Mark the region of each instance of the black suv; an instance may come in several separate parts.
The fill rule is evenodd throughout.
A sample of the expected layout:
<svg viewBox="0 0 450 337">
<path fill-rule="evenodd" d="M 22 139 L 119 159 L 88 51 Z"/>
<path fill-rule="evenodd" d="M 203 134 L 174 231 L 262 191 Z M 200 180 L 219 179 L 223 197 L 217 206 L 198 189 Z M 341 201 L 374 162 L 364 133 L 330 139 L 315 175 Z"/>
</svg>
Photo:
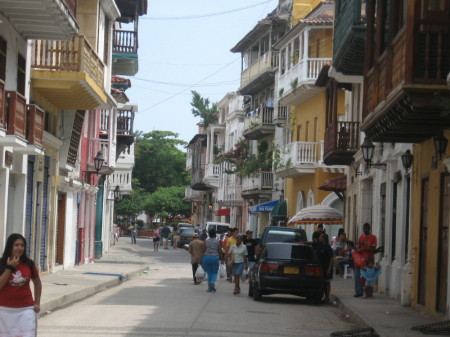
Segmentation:
<svg viewBox="0 0 450 337">
<path fill-rule="evenodd" d="M 296 243 L 307 242 L 307 236 L 305 230 L 299 228 L 283 227 L 273 226 L 269 226 L 264 229 L 259 245 L 260 251 L 269 243 L 274 242 L 283 242 Z"/>
</svg>

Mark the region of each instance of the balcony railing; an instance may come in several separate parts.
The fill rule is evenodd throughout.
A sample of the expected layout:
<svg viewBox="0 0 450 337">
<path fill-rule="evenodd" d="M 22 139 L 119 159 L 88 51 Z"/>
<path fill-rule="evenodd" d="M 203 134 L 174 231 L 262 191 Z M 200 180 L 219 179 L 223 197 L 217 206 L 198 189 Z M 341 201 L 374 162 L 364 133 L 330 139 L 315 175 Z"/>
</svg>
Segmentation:
<svg viewBox="0 0 450 337">
<path fill-rule="evenodd" d="M 63 0 L 64 3 L 71 13 L 74 18 L 76 16 L 77 0 Z"/>
<path fill-rule="evenodd" d="M 285 93 L 292 88 L 292 84 L 295 80 L 298 82 L 297 87 L 306 82 L 315 82 L 320 72 L 324 65 L 331 62 L 333 60 L 330 58 L 306 58 L 300 60 L 297 64 L 286 70 L 283 75 L 280 71 L 279 84 L 279 88 L 283 88 Z"/>
<path fill-rule="evenodd" d="M 205 178 L 208 177 L 218 178 L 220 174 L 220 165 L 216 164 L 209 164 L 207 167 Z"/>
<path fill-rule="evenodd" d="M 302 142 L 298 141 L 296 142 L 292 142 L 286 145 L 282 151 L 281 158 L 281 163 L 280 167 L 286 167 L 308 165 L 318 165 L 321 160 L 321 142 Z"/>
<path fill-rule="evenodd" d="M 118 110 L 117 121 L 117 134 L 120 135 L 132 136 L 133 134 L 133 129 L 134 117 L 135 113 L 133 111 L 129 110 Z"/>
<path fill-rule="evenodd" d="M 254 80 L 259 76 L 264 73 L 269 71 L 273 71 L 278 65 L 278 56 L 279 52 L 275 51 L 269 51 L 262 56 L 254 63 L 242 72 L 241 77 L 241 88 L 247 85 Z"/>
<path fill-rule="evenodd" d="M 20 137 L 26 140 L 26 119 L 27 115 L 26 110 L 26 101 L 24 96 L 19 93 L 15 91 L 6 91 L 5 123 L 5 127 L 8 135 L 12 135 Z"/>
<path fill-rule="evenodd" d="M 204 192 L 200 191 L 193 190 L 192 188 L 188 187 L 185 190 L 185 199 L 188 200 L 202 200 Z"/>
<path fill-rule="evenodd" d="M 115 30 L 114 29 L 113 52 L 118 53 L 133 54 L 137 54 L 138 46 L 138 36 L 137 32 L 133 31 Z"/>
<path fill-rule="evenodd" d="M 27 121 L 26 136 L 28 144 L 42 146 L 43 135 L 45 115 L 45 111 L 36 105 L 32 104 L 28 104 L 26 107 L 27 111 Z"/>
<path fill-rule="evenodd" d="M 284 106 L 278 105 L 277 109 L 275 111 L 274 122 L 278 124 L 284 124 L 288 122 L 289 116 L 289 106 Z"/>
<path fill-rule="evenodd" d="M 256 190 L 269 189 L 271 190 L 273 187 L 273 173 L 271 172 L 265 172 L 261 171 L 263 172 L 259 172 L 249 175 L 251 176 L 245 176 L 242 180 L 242 191 Z"/>
<path fill-rule="evenodd" d="M 105 66 L 85 37 L 80 34 L 69 41 L 37 40 L 34 43 L 34 48 L 32 56 L 32 68 L 40 70 L 79 72 L 83 72 L 88 74 L 100 88 L 104 89 L 105 73 Z"/>
<path fill-rule="evenodd" d="M 245 130 L 254 128 L 261 125 L 268 124 L 274 124 L 274 108 L 268 107 L 263 107 L 261 106 L 256 109 L 250 112 L 250 116 L 245 120 L 244 124 L 244 128 Z"/>
<path fill-rule="evenodd" d="M 112 114 L 110 110 L 100 110 L 100 124 L 99 129 L 100 133 L 105 134 L 110 134 L 112 130 L 111 129 L 111 124 Z"/>
<path fill-rule="evenodd" d="M 131 182 L 132 180 L 132 170 L 127 171 L 115 170 L 113 174 L 111 174 L 111 183 L 113 187 L 117 186 L 118 185 L 121 192 L 131 192 L 132 188 Z"/>
<path fill-rule="evenodd" d="M 359 122 L 334 122 L 328 127 L 326 131 L 326 135 L 324 143 L 324 153 L 326 154 L 332 151 L 353 151 L 358 150 L 359 146 Z"/>
</svg>

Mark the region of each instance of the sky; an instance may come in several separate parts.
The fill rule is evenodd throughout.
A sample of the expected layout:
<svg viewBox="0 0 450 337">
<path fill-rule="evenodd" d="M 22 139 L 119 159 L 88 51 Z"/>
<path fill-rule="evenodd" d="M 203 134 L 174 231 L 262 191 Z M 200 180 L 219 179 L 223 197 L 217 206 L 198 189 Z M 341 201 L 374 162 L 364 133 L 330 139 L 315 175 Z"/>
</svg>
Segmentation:
<svg viewBox="0 0 450 337">
<path fill-rule="evenodd" d="M 191 90 L 199 92 L 202 97 L 207 98 L 212 102 L 218 102 L 229 92 L 237 91 L 239 87 L 241 68 L 241 54 L 229 52 L 256 24 L 277 6 L 279 0 L 148 0 L 148 14 L 139 18 L 139 71 L 134 77 L 130 77 L 133 86 L 126 91 L 131 103 L 138 105 L 140 111 L 136 114 L 134 127 L 135 131 L 149 132 L 154 130 L 171 131 L 179 134 L 179 139 L 189 142 L 197 132 L 200 118 L 192 115 L 190 102 L 192 97 Z"/>
</svg>

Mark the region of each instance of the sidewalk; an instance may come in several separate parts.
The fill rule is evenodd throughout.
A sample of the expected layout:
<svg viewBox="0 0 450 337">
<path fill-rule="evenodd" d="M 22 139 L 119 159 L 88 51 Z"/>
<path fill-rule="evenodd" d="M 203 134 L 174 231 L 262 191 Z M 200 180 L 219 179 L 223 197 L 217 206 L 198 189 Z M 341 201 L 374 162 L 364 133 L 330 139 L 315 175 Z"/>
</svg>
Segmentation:
<svg viewBox="0 0 450 337">
<path fill-rule="evenodd" d="M 380 337 L 402 337 L 425 336 L 432 336 L 418 331 L 411 330 L 411 327 L 437 322 L 432 318 L 427 316 L 409 307 L 400 306 L 400 302 L 378 293 L 374 293 L 374 299 L 365 299 L 362 297 L 357 298 L 353 297 L 354 293 L 354 281 L 352 278 L 346 279 L 335 277 L 331 284 L 331 292 L 337 305 L 342 308 L 347 315 L 358 324 L 364 327 L 372 327 Z"/>
<path fill-rule="evenodd" d="M 128 238 L 120 238 L 120 243 L 111 247 L 110 252 L 104 254 L 102 258 L 94 263 L 75 266 L 74 268 L 56 273 L 41 276 L 43 291 L 41 301 L 41 311 L 40 315 L 44 315 L 49 312 L 69 305 L 77 301 L 82 300 L 106 289 L 115 286 L 140 274 L 148 271 L 150 261 L 141 257 L 136 249 L 136 245 L 131 245 Z"/>
</svg>

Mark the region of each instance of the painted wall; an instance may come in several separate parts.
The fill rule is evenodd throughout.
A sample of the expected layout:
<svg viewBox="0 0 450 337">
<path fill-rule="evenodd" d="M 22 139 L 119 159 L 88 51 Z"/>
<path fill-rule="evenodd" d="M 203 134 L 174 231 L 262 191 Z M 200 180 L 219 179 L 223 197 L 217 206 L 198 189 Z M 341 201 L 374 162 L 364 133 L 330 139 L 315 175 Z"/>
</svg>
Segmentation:
<svg viewBox="0 0 450 337">
<path fill-rule="evenodd" d="M 299 20 L 303 18 L 317 6 L 321 1 L 322 0 L 294 0 L 293 3 L 292 16 L 291 21 L 292 25 L 295 25 Z"/>
</svg>

